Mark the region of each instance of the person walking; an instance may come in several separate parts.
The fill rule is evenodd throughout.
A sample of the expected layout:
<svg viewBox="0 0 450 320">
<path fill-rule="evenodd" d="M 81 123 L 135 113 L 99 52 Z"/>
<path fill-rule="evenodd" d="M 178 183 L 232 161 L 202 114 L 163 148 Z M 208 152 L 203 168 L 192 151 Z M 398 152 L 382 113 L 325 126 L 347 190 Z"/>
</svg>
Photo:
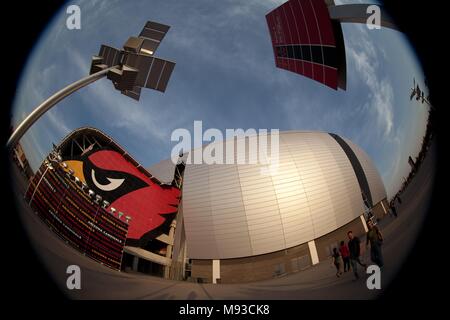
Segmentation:
<svg viewBox="0 0 450 320">
<path fill-rule="evenodd" d="M 350 271 L 350 255 L 348 246 L 346 245 L 344 241 L 341 241 L 339 250 L 343 261 L 344 268 L 344 272 Z"/>
<path fill-rule="evenodd" d="M 348 231 L 347 235 L 349 239 L 348 245 L 349 251 L 350 257 L 349 255 L 350 261 L 350 262 L 355 278 L 355 280 L 359 279 L 359 275 L 358 273 L 357 266 L 358 264 L 362 266 L 363 268 L 367 268 L 367 265 L 361 262 L 360 259 L 360 241 L 358 237 L 354 236 L 352 231 Z"/>
<path fill-rule="evenodd" d="M 398 215 L 397 216 L 397 211 L 395 205 L 394 201 L 393 203 L 392 201 L 391 204 L 390 209 L 392 213 L 395 217 L 396 219 Z"/>
<path fill-rule="evenodd" d="M 366 247 L 370 246 L 370 253 L 372 262 L 373 262 L 381 268 L 384 264 L 381 246 L 383 242 L 383 237 L 378 227 L 374 225 L 370 219 L 367 223 L 368 229 L 369 229 L 366 235 Z"/>
<path fill-rule="evenodd" d="M 341 267 L 342 263 L 342 260 L 340 255 L 337 249 L 338 248 L 333 248 L 333 252 L 332 256 L 333 260 L 333 264 L 334 264 L 337 270 L 336 276 L 339 277 L 342 275 Z"/>
</svg>

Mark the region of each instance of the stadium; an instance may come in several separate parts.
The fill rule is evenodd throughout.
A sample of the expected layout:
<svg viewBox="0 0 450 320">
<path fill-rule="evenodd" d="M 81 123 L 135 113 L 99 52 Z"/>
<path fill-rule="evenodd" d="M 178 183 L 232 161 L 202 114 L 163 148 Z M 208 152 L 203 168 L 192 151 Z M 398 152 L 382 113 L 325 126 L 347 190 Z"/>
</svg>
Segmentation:
<svg viewBox="0 0 450 320">
<path fill-rule="evenodd" d="M 176 164 L 169 159 L 145 169 L 109 136 L 97 129 L 86 127 L 73 131 L 54 148 L 30 182 L 26 197 L 31 207 L 50 228 L 72 247 L 108 267 L 126 272 L 140 272 L 176 280 L 186 280 L 207 283 L 229 283 L 258 281 L 300 271 L 329 258 L 331 251 L 351 230 L 358 236 L 368 230 L 365 222 L 370 211 L 376 218 L 382 218 L 387 212 L 386 191 L 377 170 L 365 152 L 349 140 L 334 134 L 322 132 L 288 131 L 279 133 L 279 165 L 276 171 L 262 175 L 263 164 L 190 164 L 185 161 L 188 153 L 179 158 Z M 223 147 L 224 142 L 213 142 Z"/>
</svg>

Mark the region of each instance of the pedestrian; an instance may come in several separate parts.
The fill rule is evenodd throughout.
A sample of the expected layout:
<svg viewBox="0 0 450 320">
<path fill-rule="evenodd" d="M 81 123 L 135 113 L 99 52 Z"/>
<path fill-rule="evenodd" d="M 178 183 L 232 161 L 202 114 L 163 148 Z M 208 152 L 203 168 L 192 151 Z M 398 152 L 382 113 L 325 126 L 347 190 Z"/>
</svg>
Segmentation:
<svg viewBox="0 0 450 320">
<path fill-rule="evenodd" d="M 344 272 L 350 271 L 350 255 L 348 246 L 346 245 L 344 241 L 341 241 L 340 244 L 339 252 L 340 252 L 343 262 L 344 268 Z"/>
<path fill-rule="evenodd" d="M 341 267 L 342 263 L 342 260 L 340 255 L 337 249 L 338 248 L 333 248 L 333 252 L 332 256 L 333 260 L 333 264 L 334 264 L 337 270 L 336 276 L 339 277 L 342 275 Z"/>
<path fill-rule="evenodd" d="M 359 279 L 359 275 L 357 270 L 357 266 L 358 264 L 362 266 L 363 268 L 367 268 L 367 265 L 361 262 L 360 257 L 360 241 L 358 237 L 354 236 L 352 231 L 348 231 L 347 235 L 349 239 L 348 245 L 350 256 L 350 262 L 355 278 L 355 279 Z"/>
<path fill-rule="evenodd" d="M 367 221 L 368 231 L 366 235 L 366 248 L 370 243 L 370 248 L 371 260 L 377 265 L 381 268 L 384 264 L 381 246 L 383 242 L 383 237 L 378 227 L 374 225 L 372 220 Z"/>
<path fill-rule="evenodd" d="M 392 201 L 391 204 L 390 208 L 392 213 L 395 217 L 396 219 L 397 217 L 397 211 L 395 205 L 394 201 L 393 203 Z"/>
</svg>

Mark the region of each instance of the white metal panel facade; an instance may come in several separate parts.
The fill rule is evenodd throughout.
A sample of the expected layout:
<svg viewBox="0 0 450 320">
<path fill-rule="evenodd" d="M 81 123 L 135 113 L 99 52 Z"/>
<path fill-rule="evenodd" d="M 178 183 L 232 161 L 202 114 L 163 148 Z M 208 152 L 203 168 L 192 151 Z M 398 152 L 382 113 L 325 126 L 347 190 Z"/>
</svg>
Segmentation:
<svg viewBox="0 0 450 320">
<path fill-rule="evenodd" d="M 281 132 L 279 142 L 280 150 L 278 171 L 269 174 L 260 172 L 264 165 L 258 164 L 220 165 L 188 164 L 185 171 L 183 190 L 183 210 L 189 258 L 197 259 L 223 259 L 250 256 L 269 253 L 302 244 L 331 232 L 358 217 L 364 211 L 360 188 L 352 166 L 341 146 L 328 133 L 318 132 Z M 375 174 L 376 170 L 370 162 L 362 158 L 363 168 L 369 174 Z M 380 180 L 372 179 L 373 190 L 385 190 Z M 364 154 L 352 143 L 352 147 L 358 157 Z"/>
</svg>

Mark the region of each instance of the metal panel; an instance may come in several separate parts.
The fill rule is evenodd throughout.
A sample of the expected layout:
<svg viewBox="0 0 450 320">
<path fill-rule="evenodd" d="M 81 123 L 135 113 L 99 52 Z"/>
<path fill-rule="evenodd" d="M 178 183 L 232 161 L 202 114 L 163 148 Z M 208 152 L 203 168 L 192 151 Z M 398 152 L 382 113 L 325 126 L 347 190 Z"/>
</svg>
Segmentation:
<svg viewBox="0 0 450 320">
<path fill-rule="evenodd" d="M 109 67 L 116 65 L 120 62 L 120 59 L 121 55 L 120 50 L 117 49 L 109 46 L 103 45 L 101 45 L 99 53 L 99 56 L 103 58 L 102 63 L 107 65 Z"/>
<path fill-rule="evenodd" d="M 330 18 L 327 7 L 324 1 L 301 0 L 291 0 L 286 2 L 266 15 L 266 19 L 268 25 L 274 51 L 276 66 L 305 76 L 337 90 L 339 74 L 346 71 L 339 68 L 338 64 L 340 51 L 336 47 L 343 47 L 343 40 L 339 36 L 340 26 L 333 24 Z M 339 42 L 336 41 L 335 35 L 337 33 Z M 339 86 L 345 89 L 345 84 Z"/>
<path fill-rule="evenodd" d="M 328 133 L 318 132 L 280 132 L 280 165 L 276 174 L 269 176 L 261 174 L 262 165 L 187 165 L 185 175 L 183 190 L 183 206 L 189 257 L 201 259 L 223 259 L 265 254 L 298 245 L 320 237 L 350 222 L 362 213 L 363 208 L 359 184 L 351 163 L 340 145 Z M 360 160 L 364 169 L 368 173 L 369 185 L 384 191 L 383 186 L 369 177 L 377 175 L 373 166 L 355 146 L 349 143 Z"/>
</svg>

